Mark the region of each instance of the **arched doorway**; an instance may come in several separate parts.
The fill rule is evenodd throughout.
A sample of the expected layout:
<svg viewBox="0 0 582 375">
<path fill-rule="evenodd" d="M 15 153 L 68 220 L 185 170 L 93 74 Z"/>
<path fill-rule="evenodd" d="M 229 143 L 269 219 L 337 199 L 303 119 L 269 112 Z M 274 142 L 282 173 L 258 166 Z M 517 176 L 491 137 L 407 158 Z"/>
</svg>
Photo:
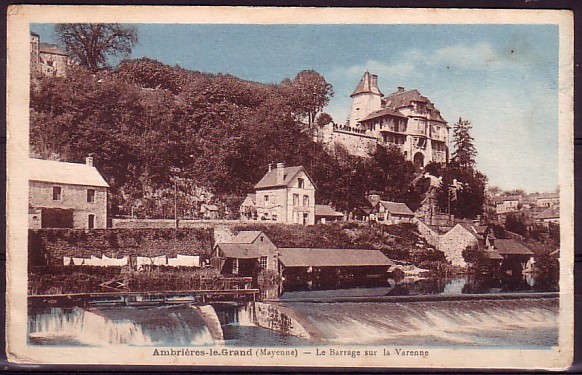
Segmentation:
<svg viewBox="0 0 582 375">
<path fill-rule="evenodd" d="M 413 164 L 419 169 L 424 167 L 424 156 L 421 152 L 417 152 L 414 156 L 413 160 Z"/>
</svg>

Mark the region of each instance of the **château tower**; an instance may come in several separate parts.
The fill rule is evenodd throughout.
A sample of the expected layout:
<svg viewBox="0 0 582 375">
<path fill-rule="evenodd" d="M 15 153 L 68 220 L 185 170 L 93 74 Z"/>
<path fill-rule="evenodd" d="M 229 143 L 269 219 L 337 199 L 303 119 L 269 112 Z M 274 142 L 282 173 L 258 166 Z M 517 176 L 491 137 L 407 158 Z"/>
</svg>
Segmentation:
<svg viewBox="0 0 582 375">
<path fill-rule="evenodd" d="M 421 169 L 431 162 L 442 163 L 448 163 L 449 157 L 449 126 L 433 103 L 416 89 L 406 91 L 404 87 L 398 87 L 396 91 L 385 96 L 378 87 L 378 76 L 366 71 L 355 90 L 351 95 L 353 102 L 349 123 L 344 125 L 336 124 L 330 124 L 322 130 L 322 142 L 332 145 L 341 144 L 352 154 L 367 157 L 376 145 L 390 145 L 399 148 L 406 159 L 414 163 L 417 168 Z"/>
<path fill-rule="evenodd" d="M 353 100 L 349 123 L 349 126 L 355 127 L 359 120 L 365 117 L 369 114 L 382 108 L 382 100 L 383 94 L 378 87 L 378 76 L 371 74 L 367 71 L 366 71 L 355 90 L 350 96 Z"/>
</svg>

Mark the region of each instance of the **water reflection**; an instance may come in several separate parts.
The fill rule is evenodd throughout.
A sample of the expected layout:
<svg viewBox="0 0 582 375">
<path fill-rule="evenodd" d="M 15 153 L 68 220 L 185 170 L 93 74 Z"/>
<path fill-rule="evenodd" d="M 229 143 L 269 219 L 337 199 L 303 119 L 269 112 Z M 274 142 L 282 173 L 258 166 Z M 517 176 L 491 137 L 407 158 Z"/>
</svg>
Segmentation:
<svg viewBox="0 0 582 375">
<path fill-rule="evenodd" d="M 405 278 L 397 282 L 393 280 L 355 285 L 347 285 L 343 283 L 319 285 L 305 285 L 301 287 L 287 288 L 280 298 L 284 299 L 305 298 L 363 297 L 384 296 L 444 295 L 473 294 L 545 292 L 559 292 L 558 282 L 532 273 L 520 277 L 502 276 L 498 277 L 471 275 L 465 275 L 447 279 L 433 278 Z"/>
</svg>

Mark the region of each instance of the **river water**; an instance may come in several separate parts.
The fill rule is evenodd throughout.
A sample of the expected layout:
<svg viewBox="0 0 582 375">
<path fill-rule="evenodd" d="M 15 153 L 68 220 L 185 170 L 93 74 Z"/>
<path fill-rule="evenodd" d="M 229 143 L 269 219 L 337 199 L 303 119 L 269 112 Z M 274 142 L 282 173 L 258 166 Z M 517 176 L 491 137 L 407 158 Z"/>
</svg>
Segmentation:
<svg viewBox="0 0 582 375">
<path fill-rule="evenodd" d="M 265 304 L 286 312 L 294 319 L 294 324 L 304 326 L 311 334 L 308 338 L 297 337 L 257 326 L 254 304 L 238 305 L 221 304 L 202 306 L 183 305 L 168 307 L 110 307 L 29 309 L 28 322 L 28 343 L 33 345 L 81 346 L 102 347 L 116 345 L 147 346 L 291 346 L 332 345 L 377 345 L 390 344 L 444 347 L 548 348 L 557 344 L 558 298 L 527 298 L 521 299 L 495 300 L 491 299 L 462 301 L 452 300 L 428 301 L 315 303 L 291 301 Z"/>
</svg>

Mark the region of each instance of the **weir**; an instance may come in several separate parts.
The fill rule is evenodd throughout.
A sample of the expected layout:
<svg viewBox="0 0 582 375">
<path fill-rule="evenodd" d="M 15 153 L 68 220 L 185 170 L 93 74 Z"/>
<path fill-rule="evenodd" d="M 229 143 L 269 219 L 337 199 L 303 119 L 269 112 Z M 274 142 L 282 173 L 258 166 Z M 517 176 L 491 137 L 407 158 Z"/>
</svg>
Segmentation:
<svg viewBox="0 0 582 375">
<path fill-rule="evenodd" d="M 321 302 L 221 303 L 198 306 L 187 304 L 165 307 L 87 307 L 29 309 L 29 343 L 35 345 L 98 346 L 122 345 L 145 346 L 212 346 L 216 345 L 239 346 L 379 345 L 390 344 L 424 346 L 468 346 L 537 348 L 558 345 L 558 311 L 559 299 L 554 297 L 535 298 L 442 300 L 401 300 L 389 302 Z"/>
</svg>

